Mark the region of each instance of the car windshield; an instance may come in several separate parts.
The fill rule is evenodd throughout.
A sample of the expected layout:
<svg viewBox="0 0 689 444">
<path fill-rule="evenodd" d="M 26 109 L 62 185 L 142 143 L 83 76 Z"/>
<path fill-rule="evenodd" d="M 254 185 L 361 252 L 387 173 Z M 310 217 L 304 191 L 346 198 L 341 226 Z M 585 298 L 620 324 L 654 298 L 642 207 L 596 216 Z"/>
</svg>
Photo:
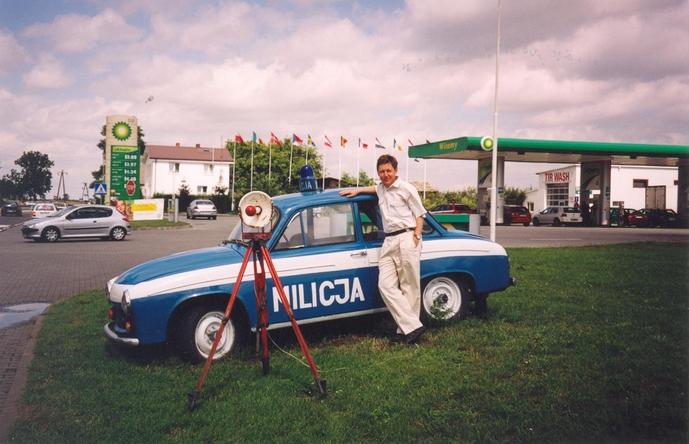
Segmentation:
<svg viewBox="0 0 689 444">
<path fill-rule="evenodd" d="M 49 217 L 59 217 L 64 215 L 68 213 L 74 209 L 76 207 L 72 206 L 70 206 L 68 207 L 63 209 L 59 211 L 48 216 Z"/>
<path fill-rule="evenodd" d="M 241 220 L 238 220 L 236 224 L 232 229 L 229 235 L 227 240 L 231 241 L 234 240 L 242 240 L 242 225 Z M 271 217 L 271 231 L 273 231 L 279 221 L 280 217 L 279 210 L 275 207 L 273 207 L 273 211 Z"/>
</svg>

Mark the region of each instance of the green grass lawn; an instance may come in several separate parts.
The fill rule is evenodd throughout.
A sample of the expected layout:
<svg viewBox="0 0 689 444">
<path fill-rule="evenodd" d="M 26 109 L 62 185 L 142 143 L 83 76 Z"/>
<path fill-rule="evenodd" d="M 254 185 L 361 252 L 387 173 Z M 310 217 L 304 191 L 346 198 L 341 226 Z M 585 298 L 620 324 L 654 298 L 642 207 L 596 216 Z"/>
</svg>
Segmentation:
<svg viewBox="0 0 689 444">
<path fill-rule="evenodd" d="M 132 221 L 131 223 L 132 229 L 137 230 L 153 229 L 164 228 L 183 228 L 190 227 L 189 223 L 181 221 L 173 222 L 166 219 L 160 220 L 150 220 Z"/>
<path fill-rule="evenodd" d="M 308 368 L 273 347 L 271 374 L 262 377 L 260 362 L 250 354 L 215 363 L 194 412 L 186 411 L 186 398 L 198 379 L 202 367 L 185 364 L 162 347 L 127 353 L 107 345 L 102 332 L 107 305 L 101 291 L 85 292 L 51 308 L 44 322 L 24 397 L 26 405 L 11 437 L 18 442 L 419 442 L 687 442 L 689 365 L 689 256 L 686 245 L 635 244 L 597 247 L 510 250 L 512 273 L 519 285 L 490 297 L 488 319 L 471 319 L 432 328 L 418 346 L 391 345 L 385 335 L 391 324 L 386 316 L 304 328 L 312 353 L 328 384 L 328 397 L 322 400 L 304 393 L 313 383 Z M 294 355 L 302 356 L 289 331 L 272 335 Z"/>
</svg>

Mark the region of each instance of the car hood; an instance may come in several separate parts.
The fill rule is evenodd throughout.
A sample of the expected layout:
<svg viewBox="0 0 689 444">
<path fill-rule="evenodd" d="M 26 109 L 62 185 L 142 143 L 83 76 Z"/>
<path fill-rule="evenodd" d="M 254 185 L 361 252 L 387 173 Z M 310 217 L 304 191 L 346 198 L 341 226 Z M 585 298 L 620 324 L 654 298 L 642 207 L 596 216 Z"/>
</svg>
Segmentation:
<svg viewBox="0 0 689 444">
<path fill-rule="evenodd" d="M 214 247 L 183 252 L 152 260 L 133 267 L 117 277 L 115 283 L 126 285 L 133 285 L 171 275 L 226 265 L 241 262 L 243 254 L 236 245 L 227 245 Z"/>
</svg>

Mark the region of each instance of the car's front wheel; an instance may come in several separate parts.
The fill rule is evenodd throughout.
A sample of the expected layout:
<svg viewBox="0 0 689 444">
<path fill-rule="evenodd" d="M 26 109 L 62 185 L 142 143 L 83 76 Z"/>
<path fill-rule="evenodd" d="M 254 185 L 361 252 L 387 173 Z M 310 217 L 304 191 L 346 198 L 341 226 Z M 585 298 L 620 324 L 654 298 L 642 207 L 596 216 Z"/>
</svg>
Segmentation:
<svg viewBox="0 0 689 444">
<path fill-rule="evenodd" d="M 119 241 L 123 240 L 126 236 L 126 231 L 124 228 L 120 227 L 115 227 L 111 230 L 110 235 L 111 240 Z"/>
<path fill-rule="evenodd" d="M 189 310 L 182 318 L 177 336 L 177 348 L 182 357 L 191 362 L 198 363 L 207 359 L 221 325 L 224 313 L 217 308 L 206 305 L 198 305 Z M 235 316 L 231 316 L 224 330 L 213 359 L 218 360 L 230 353 L 238 345 L 240 337 L 243 333 Z"/>
<path fill-rule="evenodd" d="M 532 223 L 534 226 L 538 226 L 540 223 L 539 219 L 537 217 L 532 219 Z"/>
<path fill-rule="evenodd" d="M 46 241 L 47 242 L 55 242 L 60 239 L 60 234 L 59 230 L 55 227 L 50 226 L 44 229 L 42 233 L 42 240 Z"/>
<path fill-rule="evenodd" d="M 437 321 L 461 319 L 465 318 L 469 309 L 468 305 L 469 295 L 467 288 L 461 281 L 456 281 L 450 277 L 446 276 L 440 276 L 432 279 L 424 285 L 422 293 L 422 314 L 424 319 L 428 321 Z"/>
<path fill-rule="evenodd" d="M 559 218 L 555 218 L 553 221 L 553 226 L 561 226 L 561 222 Z"/>
</svg>

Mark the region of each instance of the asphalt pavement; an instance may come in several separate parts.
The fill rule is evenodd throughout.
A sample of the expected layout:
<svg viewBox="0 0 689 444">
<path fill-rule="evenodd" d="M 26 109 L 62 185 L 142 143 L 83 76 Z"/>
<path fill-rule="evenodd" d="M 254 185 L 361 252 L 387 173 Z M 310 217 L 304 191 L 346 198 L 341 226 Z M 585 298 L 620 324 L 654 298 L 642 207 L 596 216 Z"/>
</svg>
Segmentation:
<svg viewBox="0 0 689 444">
<path fill-rule="evenodd" d="M 23 218 L 0 217 L 0 318 L 7 315 L 7 308 L 39 303 L 53 304 L 83 291 L 103 288 L 108 280 L 131 267 L 147 260 L 191 249 L 216 246 L 226 238 L 239 219 L 235 216 L 222 216 L 215 220 L 191 220 L 192 227 L 179 229 L 137 230 L 121 242 L 94 240 L 68 240 L 50 244 L 23 240 L 18 224 Z M 689 229 L 588 228 L 584 227 L 514 226 L 497 226 L 496 240 L 506 247 L 551 247 L 591 245 L 643 241 L 686 243 L 689 247 Z M 18 411 L 20 394 L 26 380 L 26 372 L 31 360 L 36 336 L 40 330 L 41 316 L 4 328 L 0 328 L 0 442 L 4 442 Z M 490 228 L 483 225 L 480 229 L 480 235 L 489 236 Z"/>
</svg>

